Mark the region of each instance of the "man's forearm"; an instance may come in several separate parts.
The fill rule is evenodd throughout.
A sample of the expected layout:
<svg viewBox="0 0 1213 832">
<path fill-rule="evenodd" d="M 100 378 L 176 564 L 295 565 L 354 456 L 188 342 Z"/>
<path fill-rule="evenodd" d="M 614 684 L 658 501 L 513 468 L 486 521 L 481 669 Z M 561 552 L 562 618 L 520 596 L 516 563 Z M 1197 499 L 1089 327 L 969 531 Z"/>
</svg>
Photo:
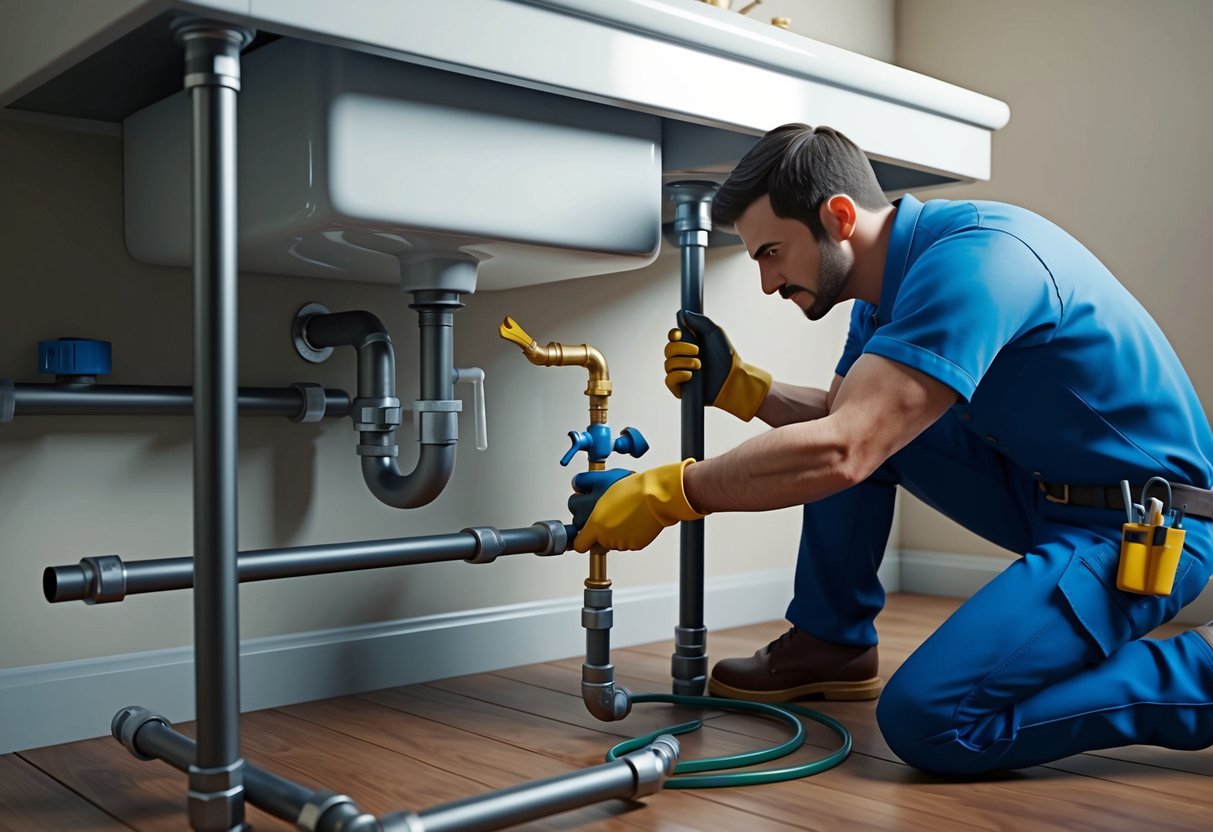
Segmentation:
<svg viewBox="0 0 1213 832">
<path fill-rule="evenodd" d="M 725 454 L 688 466 L 684 471 L 683 489 L 691 506 L 700 513 L 723 511 L 761 511 L 801 504 L 822 498 L 853 485 L 857 474 L 847 456 L 847 447 L 827 419 L 780 428 L 751 439 Z"/>
<path fill-rule="evenodd" d="M 821 389 L 792 385 L 774 380 L 766 397 L 756 413 L 759 419 L 772 427 L 776 427 L 818 419 L 828 414 L 827 402 L 828 392 Z"/>
</svg>

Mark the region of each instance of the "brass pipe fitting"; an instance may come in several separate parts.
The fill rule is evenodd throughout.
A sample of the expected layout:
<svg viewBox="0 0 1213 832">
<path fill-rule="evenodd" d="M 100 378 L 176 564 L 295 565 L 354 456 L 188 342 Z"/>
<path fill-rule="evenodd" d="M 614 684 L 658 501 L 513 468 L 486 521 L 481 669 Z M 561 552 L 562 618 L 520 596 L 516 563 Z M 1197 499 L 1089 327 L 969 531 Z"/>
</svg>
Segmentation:
<svg viewBox="0 0 1213 832">
<path fill-rule="evenodd" d="M 585 393 L 590 399 L 589 408 L 590 424 L 607 424 L 608 398 L 613 391 L 606 359 L 598 349 L 588 344 L 571 345 L 552 342 L 543 347 L 519 326 L 515 320 L 507 316 L 499 328 L 499 336 L 520 346 L 524 355 L 531 363 L 541 366 L 584 366 L 590 375 Z M 590 573 L 584 585 L 591 589 L 605 589 L 612 585 L 607 575 L 606 556 L 607 550 L 600 546 L 593 546 L 589 558 Z M 605 470 L 605 463 L 590 461 L 589 471 Z"/>
<path fill-rule="evenodd" d="M 603 424 L 607 422 L 608 399 L 613 389 L 606 360 L 598 349 L 588 344 L 569 345 L 552 342 L 543 347 L 528 334 L 511 317 L 506 317 L 498 332 L 502 338 L 513 342 L 521 347 L 526 358 L 534 364 L 542 366 L 583 366 L 588 370 L 589 378 L 585 394 L 590 397 L 590 424 Z"/>
</svg>

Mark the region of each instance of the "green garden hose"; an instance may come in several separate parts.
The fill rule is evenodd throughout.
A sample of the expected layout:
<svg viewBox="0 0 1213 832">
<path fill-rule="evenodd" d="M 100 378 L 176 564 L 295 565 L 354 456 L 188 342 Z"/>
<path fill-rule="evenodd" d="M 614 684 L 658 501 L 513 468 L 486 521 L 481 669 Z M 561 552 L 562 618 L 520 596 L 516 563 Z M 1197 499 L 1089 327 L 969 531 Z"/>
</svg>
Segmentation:
<svg viewBox="0 0 1213 832">
<path fill-rule="evenodd" d="M 757 714 L 778 720 L 792 728 L 792 737 L 786 741 L 770 748 L 752 752 L 679 762 L 672 777 L 666 780 L 663 788 L 672 789 L 713 788 L 771 783 L 797 779 L 820 773 L 836 766 L 845 760 L 852 748 L 852 737 L 843 725 L 828 716 L 804 707 L 789 703 L 776 705 L 715 697 L 648 693 L 632 695 L 632 703 L 662 703 Z M 732 771 L 712 775 L 690 776 L 695 773 L 747 767 L 781 758 L 799 749 L 805 742 L 805 730 L 797 714 L 824 725 L 836 733 L 842 741 L 840 748 L 820 759 L 796 766 L 750 771 Z M 682 734 L 696 730 L 703 725 L 700 719 L 666 728 L 617 744 L 607 752 L 606 761 L 612 761 L 621 755 L 648 745 L 661 734 Z"/>
</svg>

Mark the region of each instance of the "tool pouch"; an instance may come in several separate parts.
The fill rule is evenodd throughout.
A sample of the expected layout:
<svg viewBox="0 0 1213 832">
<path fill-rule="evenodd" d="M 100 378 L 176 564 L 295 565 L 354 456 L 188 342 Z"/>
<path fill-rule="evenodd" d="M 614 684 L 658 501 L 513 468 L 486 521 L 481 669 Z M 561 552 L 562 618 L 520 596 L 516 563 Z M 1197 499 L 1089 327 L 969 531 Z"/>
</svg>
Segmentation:
<svg viewBox="0 0 1213 832">
<path fill-rule="evenodd" d="M 1140 523 L 1125 523 L 1123 527 L 1117 581 L 1117 588 L 1123 591 L 1140 594 L 1166 596 L 1171 594 L 1185 538 L 1185 529 Z"/>
</svg>

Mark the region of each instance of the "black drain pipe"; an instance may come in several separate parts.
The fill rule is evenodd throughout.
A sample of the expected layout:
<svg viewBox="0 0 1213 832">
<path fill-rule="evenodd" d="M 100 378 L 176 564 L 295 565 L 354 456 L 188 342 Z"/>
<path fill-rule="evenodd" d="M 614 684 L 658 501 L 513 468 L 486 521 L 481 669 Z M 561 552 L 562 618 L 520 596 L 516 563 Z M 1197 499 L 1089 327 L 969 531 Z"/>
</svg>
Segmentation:
<svg viewBox="0 0 1213 832">
<path fill-rule="evenodd" d="M 703 695 L 707 674 L 706 629 L 704 622 L 704 520 L 680 523 L 680 604 L 679 623 L 675 630 L 675 651 L 671 660 L 674 693 L 682 695 Z M 718 186 L 709 182 L 679 182 L 668 186 L 668 194 L 676 202 L 675 230 L 678 234 L 681 257 L 681 308 L 703 314 L 703 277 L 708 236 L 711 228 L 710 202 Z M 698 373 L 682 388 L 681 403 L 682 458 L 704 459 L 704 403 L 702 381 Z"/>
<path fill-rule="evenodd" d="M 358 455 L 362 457 L 363 477 L 376 499 L 395 508 L 415 508 L 432 502 L 444 489 L 454 471 L 460 401 L 453 397 L 454 364 L 453 359 L 452 312 L 463 305 L 454 291 L 414 292 L 416 302 L 410 306 L 419 313 L 421 399 L 411 408 L 419 431 L 420 451 L 414 470 L 406 475 L 399 470 L 396 431 L 402 421 L 402 405 L 396 394 L 396 366 L 392 342 L 380 318 L 368 312 L 360 311 L 308 315 L 302 322 L 301 335 L 307 346 L 318 350 L 338 346 L 354 346 L 358 357 L 358 390 L 351 408 L 355 430 L 359 431 Z"/>
</svg>

